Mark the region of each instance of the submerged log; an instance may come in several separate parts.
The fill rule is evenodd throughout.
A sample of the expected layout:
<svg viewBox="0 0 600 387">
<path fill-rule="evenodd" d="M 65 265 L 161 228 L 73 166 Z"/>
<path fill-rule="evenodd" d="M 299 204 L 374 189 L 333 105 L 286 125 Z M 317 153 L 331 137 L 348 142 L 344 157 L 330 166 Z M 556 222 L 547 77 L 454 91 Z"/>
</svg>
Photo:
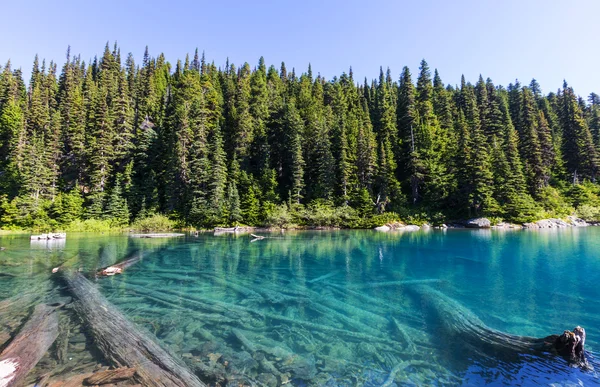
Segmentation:
<svg viewBox="0 0 600 387">
<path fill-rule="evenodd" d="M 57 338 L 58 334 L 58 316 L 54 307 L 42 304 L 36 306 L 33 313 L 17 335 L 0 355 L 0 386 L 5 387 L 10 387 L 19 385 L 27 374 L 39 361 Z"/>
<path fill-rule="evenodd" d="M 146 386 L 167 387 L 165 386 L 192 387 L 206 386 L 180 361 L 175 359 L 151 339 L 149 335 L 142 332 L 120 312 L 106 300 L 89 280 L 80 273 L 76 272 L 61 272 L 63 278 L 67 284 L 70 291 L 77 300 L 75 304 L 75 310 L 90 330 L 95 343 L 106 359 L 115 367 L 125 367 L 136 368 L 135 380 Z"/>
<path fill-rule="evenodd" d="M 112 276 L 116 274 L 120 274 L 127 268 L 139 262 L 142 258 L 142 254 L 137 250 L 132 256 L 119 263 L 100 269 L 97 273 L 98 276 Z"/>
<path fill-rule="evenodd" d="M 130 368 L 124 367 L 110 370 L 106 370 L 97 372 L 83 380 L 84 383 L 88 385 L 102 385 L 114 383 L 123 381 L 131 379 L 134 375 L 136 371 L 136 368 Z"/>
<path fill-rule="evenodd" d="M 437 316 L 445 338 L 463 345 L 467 345 L 476 352 L 491 353 L 497 358 L 501 358 L 505 361 L 521 359 L 517 354 L 538 354 L 551 353 L 559 355 L 566 359 L 569 364 L 584 369 L 591 368 L 585 356 L 585 330 L 578 326 L 572 331 L 565 331 L 560 335 L 552 335 L 541 338 L 509 334 L 491 328 L 487 326 L 469 310 L 456 301 L 441 292 L 426 285 L 411 287 L 412 291 L 422 298 L 423 304 L 432 307 Z"/>
</svg>

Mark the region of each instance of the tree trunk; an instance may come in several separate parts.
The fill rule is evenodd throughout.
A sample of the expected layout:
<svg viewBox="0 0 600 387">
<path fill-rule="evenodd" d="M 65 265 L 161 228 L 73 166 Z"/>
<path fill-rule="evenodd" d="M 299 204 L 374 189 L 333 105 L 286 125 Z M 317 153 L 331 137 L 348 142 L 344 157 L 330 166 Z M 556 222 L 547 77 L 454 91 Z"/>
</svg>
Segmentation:
<svg viewBox="0 0 600 387">
<path fill-rule="evenodd" d="M 78 272 L 61 271 L 62 277 L 66 282 L 71 293 L 77 299 L 75 309 L 90 331 L 96 345 L 113 367 L 128 367 L 136 369 L 135 379 L 144 386 L 161 387 L 202 387 L 206 386 L 180 361 L 175 359 L 150 338 L 148 334 L 142 332 L 100 294 L 93 284 Z"/>
<path fill-rule="evenodd" d="M 17 336 L 13 339 L 0 356 L 0 387 L 10 387 L 18 385 L 32 368 L 36 365 L 56 339 L 58 335 L 58 316 L 54 307 L 43 304 L 39 304 L 35 308 L 33 313 L 27 322 L 22 328 Z"/>
</svg>

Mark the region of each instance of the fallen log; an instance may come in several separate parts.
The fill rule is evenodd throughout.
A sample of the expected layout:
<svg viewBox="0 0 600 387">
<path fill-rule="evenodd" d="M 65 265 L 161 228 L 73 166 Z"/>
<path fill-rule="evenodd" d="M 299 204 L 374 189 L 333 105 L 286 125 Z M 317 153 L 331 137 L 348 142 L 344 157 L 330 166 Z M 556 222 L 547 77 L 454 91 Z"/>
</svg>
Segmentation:
<svg viewBox="0 0 600 387">
<path fill-rule="evenodd" d="M 83 380 L 84 384 L 89 385 L 102 385 L 115 383 L 123 381 L 128 380 L 134 377 L 136 370 L 135 368 L 130 368 L 124 367 L 110 370 L 106 370 L 97 372 Z"/>
<path fill-rule="evenodd" d="M 251 243 L 254 242 L 265 239 L 265 238 L 266 237 L 253 234 L 250 234 L 250 235 L 253 239 L 250 241 Z"/>
<path fill-rule="evenodd" d="M 592 368 L 586 359 L 584 346 L 586 336 L 584 328 L 577 327 L 572 331 L 565 331 L 560 335 L 552 335 L 541 338 L 515 335 L 502 332 L 486 326 L 482 321 L 469 310 L 456 301 L 439 291 L 425 285 L 419 285 L 409 289 L 422 298 L 423 304 L 433 308 L 435 315 L 437 315 L 441 330 L 436 333 L 443 334 L 448 342 L 460 345 L 466 345 L 475 352 L 492 354 L 494 358 L 500 358 L 507 362 L 516 361 L 522 358 L 518 354 L 556 354 L 565 358 L 570 365 L 586 370 Z"/>
<path fill-rule="evenodd" d="M 307 281 L 307 283 L 311 283 L 310 284 L 330 278 L 338 274 L 342 270 L 336 270 L 334 271 L 329 273 Z"/>
<path fill-rule="evenodd" d="M 80 273 L 76 272 L 61 271 L 62 277 L 72 294 L 78 300 L 75 304 L 75 311 L 86 324 L 90 331 L 96 345 L 110 364 L 115 367 L 128 367 L 136 369 L 135 380 L 145 386 L 158 387 L 205 387 L 204 383 L 197 378 L 180 360 L 175 359 L 150 338 L 148 334 L 142 332 L 102 296 L 95 286 Z"/>
<path fill-rule="evenodd" d="M 133 256 L 128 258 L 121 262 L 104 268 L 99 270 L 97 273 L 98 276 L 112 276 L 116 274 L 120 274 L 127 268 L 135 264 L 141 260 L 142 256 L 141 252 L 137 251 L 133 255 Z"/>
<path fill-rule="evenodd" d="M 5 387 L 10 387 L 19 385 L 27 374 L 39 361 L 57 338 L 58 334 L 58 316 L 55 308 L 44 304 L 39 304 L 35 308 L 33 313 L 17 335 L 0 355 L 0 386 Z"/>
<path fill-rule="evenodd" d="M 135 238 L 143 238 L 141 239 L 150 238 L 167 238 L 182 237 L 186 235 L 182 233 L 154 233 L 152 234 L 130 234 L 130 237 Z"/>
</svg>

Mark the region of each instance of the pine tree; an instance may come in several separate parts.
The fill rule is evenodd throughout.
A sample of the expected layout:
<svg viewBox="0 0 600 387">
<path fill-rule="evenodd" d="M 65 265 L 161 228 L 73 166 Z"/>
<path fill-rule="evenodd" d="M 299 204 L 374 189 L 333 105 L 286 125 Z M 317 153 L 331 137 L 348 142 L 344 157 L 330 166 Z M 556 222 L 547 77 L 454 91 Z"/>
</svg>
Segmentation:
<svg viewBox="0 0 600 387">
<path fill-rule="evenodd" d="M 396 207 L 402 204 L 403 198 L 396 175 L 397 164 L 394 155 L 394 146 L 397 142 L 396 106 L 392 97 L 392 91 L 388 82 L 384 77 L 383 69 L 380 69 L 379 83 L 377 85 L 375 99 L 375 106 L 376 110 L 375 114 L 376 120 L 374 126 L 377 142 L 377 151 L 378 169 L 375 181 L 375 191 L 379 197 L 377 201 L 380 211 L 384 210 L 389 203 Z"/>
<path fill-rule="evenodd" d="M 123 196 L 120 183 L 117 177 L 117 182 L 111 191 L 108 197 L 105 210 L 104 209 L 105 218 L 109 220 L 114 224 L 118 226 L 125 225 L 129 223 L 129 212 L 127 202 Z"/>
<path fill-rule="evenodd" d="M 574 182 L 580 179 L 587 178 L 594 182 L 600 165 L 593 141 L 592 135 L 584 119 L 576 97 L 572 89 L 568 87 L 565 81 L 562 93 L 559 97 L 562 101 L 562 107 L 560 116 L 563 129 L 563 154 L 565 158 L 567 169 L 573 178 Z"/>
<path fill-rule="evenodd" d="M 544 169 L 542 163 L 542 156 L 538 132 L 539 114 L 535 106 L 534 96 L 528 88 L 524 87 L 522 93 L 522 104 L 520 108 L 521 116 L 520 121 L 522 126 L 521 143 L 520 141 L 522 159 L 524 164 L 524 168 L 528 183 L 530 193 L 535 196 L 540 192 L 544 185 Z"/>
</svg>

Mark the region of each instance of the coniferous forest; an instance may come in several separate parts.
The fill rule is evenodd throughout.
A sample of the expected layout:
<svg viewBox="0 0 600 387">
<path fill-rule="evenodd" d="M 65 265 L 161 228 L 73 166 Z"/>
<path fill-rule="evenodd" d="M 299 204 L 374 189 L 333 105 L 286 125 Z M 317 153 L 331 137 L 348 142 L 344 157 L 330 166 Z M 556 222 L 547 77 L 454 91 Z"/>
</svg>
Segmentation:
<svg viewBox="0 0 600 387">
<path fill-rule="evenodd" d="M 203 228 L 236 224 L 277 226 L 298 225 L 370 227 L 394 220 L 437 223 L 480 215 L 519 223 L 574 214 L 589 220 L 600 220 L 600 188 L 595 181 L 600 167 L 600 95 L 578 96 L 566 82 L 558 90 L 545 94 L 535 79 L 526 85 L 516 81 L 504 87 L 481 77 L 473 84 L 462 78 L 459 85 L 444 84 L 439 73 L 422 60 L 418 75 L 404 67 L 399 75 L 381 69 L 376 80 L 354 80 L 352 70 L 328 81 L 308 68 L 303 74 L 282 64 L 268 67 L 262 58 L 255 64 L 215 66 L 198 53 L 172 64 L 162 54 L 153 58 L 146 48 L 142 63 L 135 63 L 132 54 L 122 57 L 119 47 L 107 45 L 102 55 L 88 63 L 68 51 L 64 67 L 35 59 L 30 80 L 26 84 L 20 70 L 12 68 L 10 62 L 0 68 L 0 221 L 3 228 L 63 229 L 98 222 L 118 228 L 162 213 L 180 226 Z"/>
</svg>

